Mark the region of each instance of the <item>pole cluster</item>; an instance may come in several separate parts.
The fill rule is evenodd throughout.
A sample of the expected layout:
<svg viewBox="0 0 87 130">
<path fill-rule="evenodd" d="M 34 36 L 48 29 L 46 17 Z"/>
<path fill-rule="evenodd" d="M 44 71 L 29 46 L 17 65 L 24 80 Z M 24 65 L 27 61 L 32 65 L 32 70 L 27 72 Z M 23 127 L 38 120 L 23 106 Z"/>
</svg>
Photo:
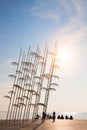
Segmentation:
<svg viewBox="0 0 87 130">
<path fill-rule="evenodd" d="M 12 62 L 11 64 L 16 66 L 16 70 L 14 76 L 13 74 L 9 75 L 10 77 L 14 78 L 13 86 L 11 91 L 7 92 L 11 95 L 9 96 L 4 96 L 8 98 L 9 98 L 9 103 L 6 120 L 8 121 L 15 122 L 22 122 L 27 123 L 31 118 L 33 122 L 34 121 L 37 115 L 41 112 L 45 112 L 46 114 L 47 110 L 49 95 L 51 90 L 56 90 L 55 87 L 59 85 L 55 82 L 55 79 L 59 79 L 59 75 L 58 77 L 55 73 L 54 75 L 55 69 L 59 69 L 59 67 L 56 63 L 56 58 L 58 45 L 55 42 L 54 50 L 51 52 L 49 52 L 49 49 L 47 44 L 46 44 L 43 57 L 40 54 L 40 50 L 38 46 L 37 47 L 35 52 L 32 51 L 30 47 L 27 54 L 23 51 L 21 49 L 19 57 L 18 62 Z"/>
</svg>

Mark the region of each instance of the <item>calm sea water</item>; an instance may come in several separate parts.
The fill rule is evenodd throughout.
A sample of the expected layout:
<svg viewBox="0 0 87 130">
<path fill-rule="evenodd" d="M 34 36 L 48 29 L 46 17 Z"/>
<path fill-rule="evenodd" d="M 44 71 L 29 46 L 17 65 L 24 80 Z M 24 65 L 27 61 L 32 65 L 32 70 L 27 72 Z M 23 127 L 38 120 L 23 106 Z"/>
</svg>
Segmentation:
<svg viewBox="0 0 87 130">
<path fill-rule="evenodd" d="M 61 113 L 57 113 L 56 115 L 63 115 L 65 117 L 67 114 L 68 116 L 72 115 L 74 119 L 85 120 L 87 120 L 87 112 L 80 113 L 76 112 L 65 112 Z M 7 112 L 5 111 L 0 111 L 0 120 L 6 119 L 6 116 Z"/>
</svg>

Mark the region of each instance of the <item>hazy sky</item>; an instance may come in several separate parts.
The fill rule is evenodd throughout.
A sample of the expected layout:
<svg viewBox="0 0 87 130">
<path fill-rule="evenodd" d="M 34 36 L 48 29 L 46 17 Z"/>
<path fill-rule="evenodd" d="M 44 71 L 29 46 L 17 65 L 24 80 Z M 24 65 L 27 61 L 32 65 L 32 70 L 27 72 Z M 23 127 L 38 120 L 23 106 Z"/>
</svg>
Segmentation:
<svg viewBox="0 0 87 130">
<path fill-rule="evenodd" d="M 10 74 L 15 70 L 12 66 L 11 68 L 10 62 L 18 59 L 20 49 L 22 48 L 27 51 L 27 49 L 30 45 L 34 50 L 36 47 L 38 43 L 42 51 L 43 46 L 45 46 L 45 42 L 49 44 L 49 48 L 53 48 L 55 41 L 57 41 L 60 50 L 63 49 L 69 50 L 68 51 L 70 55 L 70 59 L 62 64 L 60 69 L 59 72 L 60 79 L 58 81 L 59 86 L 56 91 L 51 93 L 50 96 L 49 102 L 48 111 L 52 111 L 54 110 L 58 112 L 86 112 L 87 110 L 87 12 L 87 0 L 0 0 L 0 111 L 5 110 L 3 111 L 7 110 L 8 104 L 8 100 L 3 97 L 3 96 L 7 94 L 8 92 L 12 87 L 12 80 L 9 79 L 8 76 Z"/>
</svg>

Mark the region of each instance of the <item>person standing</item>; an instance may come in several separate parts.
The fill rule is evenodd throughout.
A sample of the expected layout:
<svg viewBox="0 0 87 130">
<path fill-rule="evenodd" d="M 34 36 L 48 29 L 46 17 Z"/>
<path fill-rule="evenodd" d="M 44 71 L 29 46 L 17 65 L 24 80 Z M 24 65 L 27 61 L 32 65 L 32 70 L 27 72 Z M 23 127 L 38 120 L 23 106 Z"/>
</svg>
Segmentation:
<svg viewBox="0 0 87 130">
<path fill-rule="evenodd" d="M 53 115 L 53 122 L 55 122 L 56 114 L 54 110 Z"/>
<path fill-rule="evenodd" d="M 44 122 L 46 117 L 46 113 L 44 111 L 42 114 L 42 122 Z"/>
</svg>

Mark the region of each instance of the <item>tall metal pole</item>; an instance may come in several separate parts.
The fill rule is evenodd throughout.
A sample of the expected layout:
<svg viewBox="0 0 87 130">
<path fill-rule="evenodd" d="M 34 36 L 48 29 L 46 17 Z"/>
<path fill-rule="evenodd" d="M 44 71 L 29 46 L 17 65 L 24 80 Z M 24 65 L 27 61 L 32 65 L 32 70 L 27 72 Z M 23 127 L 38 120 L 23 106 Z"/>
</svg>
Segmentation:
<svg viewBox="0 0 87 130">
<path fill-rule="evenodd" d="M 46 112 L 48 103 L 49 96 L 50 90 L 50 86 L 52 79 L 52 78 L 54 67 L 56 57 L 57 49 L 57 43 L 55 43 L 55 45 L 54 50 L 52 56 L 53 54 L 52 58 L 50 70 L 49 74 L 49 78 L 47 86 L 47 90 L 46 91 L 44 103 L 44 104 L 47 106 L 43 108 L 43 111 Z"/>
<path fill-rule="evenodd" d="M 22 62 L 25 57 L 25 55 L 23 51 L 22 57 L 19 68 L 17 72 L 18 72 L 17 79 L 14 85 L 15 89 L 15 94 L 14 99 L 12 105 L 12 109 L 13 107 L 11 115 L 14 122 L 16 121 L 16 116 L 18 112 L 18 110 L 20 107 L 19 103 L 18 105 L 19 99 L 18 97 L 22 88 L 21 86 L 22 82 L 20 79 L 22 75 Z"/>
<path fill-rule="evenodd" d="M 38 78 L 39 82 L 38 80 L 37 89 L 36 96 L 34 108 L 33 112 L 32 121 L 34 121 L 35 117 L 38 115 L 39 105 L 41 94 L 42 86 L 43 80 L 43 76 L 45 69 L 46 62 L 47 58 L 47 54 L 48 50 L 47 44 L 46 43 L 44 54 L 44 58 L 43 56 L 39 56 L 42 58 L 42 62 L 38 63 L 41 64 L 41 70 L 38 71 L 40 71 L 40 75 L 38 77 L 38 74 L 36 78 Z"/>
<path fill-rule="evenodd" d="M 12 104 L 14 100 L 15 93 L 14 88 L 15 90 L 14 84 L 13 86 L 11 96 L 9 103 L 7 114 L 6 119 L 6 121 L 11 119 L 11 114 L 10 114 L 12 111 Z M 13 85 L 14 83 L 15 85 L 16 80 L 17 70 L 18 70 L 21 57 L 22 53 L 22 49 L 21 48 L 20 53 L 18 63 L 16 63 L 17 66 L 16 73 L 14 81 Z M 14 63 L 15 63 L 15 62 L 14 61 Z"/>
</svg>

